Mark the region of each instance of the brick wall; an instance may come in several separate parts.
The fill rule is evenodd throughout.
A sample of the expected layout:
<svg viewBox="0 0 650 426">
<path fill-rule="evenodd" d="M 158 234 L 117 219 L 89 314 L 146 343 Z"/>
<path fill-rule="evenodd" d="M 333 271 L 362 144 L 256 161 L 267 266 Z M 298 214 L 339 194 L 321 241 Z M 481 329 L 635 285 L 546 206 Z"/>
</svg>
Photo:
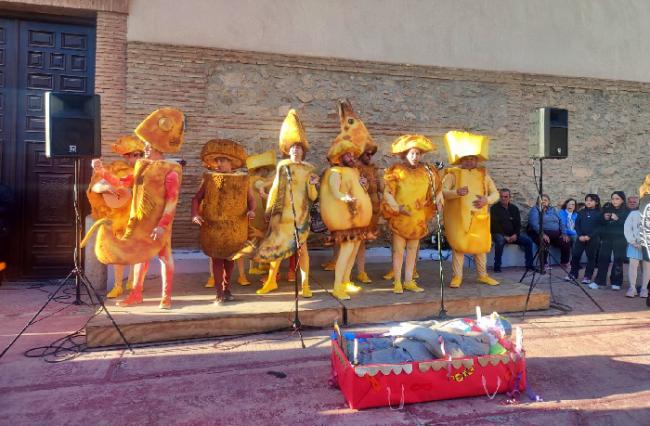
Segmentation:
<svg viewBox="0 0 650 426">
<path fill-rule="evenodd" d="M 567 160 L 545 161 L 545 190 L 558 202 L 569 196 L 580 197 L 588 191 L 607 197 L 612 190 L 622 189 L 629 193 L 636 191 L 647 169 L 648 125 L 650 121 L 650 84 L 630 82 L 438 68 L 268 54 L 129 42 L 127 48 L 126 125 L 130 130 L 152 110 L 163 105 L 181 108 L 188 116 L 186 143 L 181 153 L 187 162 L 174 233 L 175 247 L 197 247 L 198 231 L 190 222 L 190 200 L 198 185 L 202 171 L 198 156 L 202 145 L 212 137 L 227 137 L 242 142 L 250 154 L 277 147 L 278 130 L 290 105 L 298 109 L 313 147 L 307 159 L 323 169 L 327 146 L 338 131 L 337 98 L 348 97 L 381 147 L 376 162 L 384 168 L 394 160 L 387 154 L 393 138 L 403 133 L 418 132 L 433 138 L 441 148 L 428 159 L 447 159 L 440 139 L 447 130 L 467 129 L 492 136 L 491 157 L 488 166 L 497 185 L 512 188 L 517 204 L 530 206 L 536 194 L 533 179 L 532 162 L 528 158 L 529 113 L 539 106 L 555 106 L 570 110 L 570 155 Z"/>
<path fill-rule="evenodd" d="M 110 145 L 120 136 L 133 130 L 125 127 L 126 81 L 126 43 L 127 15 L 113 12 L 98 12 L 96 28 L 96 55 L 95 92 L 101 96 L 102 134 L 102 151 L 110 154 Z"/>
</svg>

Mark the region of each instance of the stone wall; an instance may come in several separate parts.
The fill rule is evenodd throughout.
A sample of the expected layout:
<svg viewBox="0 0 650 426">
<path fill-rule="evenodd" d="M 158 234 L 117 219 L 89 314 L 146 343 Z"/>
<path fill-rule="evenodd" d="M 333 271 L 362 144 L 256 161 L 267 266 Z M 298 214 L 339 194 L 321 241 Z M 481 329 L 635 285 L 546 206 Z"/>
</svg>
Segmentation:
<svg viewBox="0 0 650 426">
<path fill-rule="evenodd" d="M 250 154 L 277 147 L 278 132 L 285 113 L 291 106 L 297 109 L 305 125 L 312 148 L 307 159 L 323 169 L 327 146 L 338 131 L 337 98 L 349 98 L 380 146 L 376 161 L 383 168 L 394 160 L 388 155 L 390 143 L 396 136 L 406 133 L 423 133 L 439 144 L 439 151 L 428 159 L 447 159 L 440 138 L 449 129 L 466 129 L 491 136 L 491 159 L 487 164 L 498 187 L 510 187 L 518 204 L 525 206 L 532 204 L 536 193 L 528 150 L 530 111 L 541 106 L 554 106 L 570 110 L 570 157 L 565 160 L 549 160 L 544 163 L 544 188 L 557 203 L 567 197 L 582 197 L 585 192 L 595 192 L 606 198 L 612 190 L 636 191 L 648 167 L 650 108 L 650 84 L 618 81 L 479 71 L 231 51 L 216 49 L 127 42 L 126 129 L 131 129 L 152 110 L 163 105 L 181 108 L 187 115 L 186 141 L 181 153 L 188 162 L 183 178 L 182 194 L 174 230 L 174 246 L 179 247 L 197 247 L 198 231 L 190 222 L 190 200 L 197 188 L 203 171 L 198 157 L 202 144 L 213 137 L 226 137 L 242 142 Z"/>
</svg>

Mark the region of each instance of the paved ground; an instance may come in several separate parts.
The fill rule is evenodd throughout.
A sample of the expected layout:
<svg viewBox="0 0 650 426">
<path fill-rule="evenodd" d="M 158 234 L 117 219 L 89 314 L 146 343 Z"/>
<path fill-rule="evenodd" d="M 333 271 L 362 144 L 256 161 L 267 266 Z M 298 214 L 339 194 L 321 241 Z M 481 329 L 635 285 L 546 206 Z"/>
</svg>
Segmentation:
<svg viewBox="0 0 650 426">
<path fill-rule="evenodd" d="M 523 323 L 530 384 L 547 402 L 504 405 L 502 395 L 493 400 L 483 397 L 410 405 L 401 410 L 385 408 L 358 411 L 347 409 L 340 391 L 329 387 L 329 329 L 305 332 L 306 349 L 301 349 L 297 339 L 281 333 L 258 335 L 226 340 L 195 341 L 162 346 L 137 348 L 134 355 L 122 350 L 87 352 L 72 360 L 52 364 L 41 358 L 29 358 L 22 355 L 26 350 L 47 344 L 82 327 L 89 317 L 91 310 L 54 302 L 44 311 L 44 316 L 65 309 L 33 325 L 0 361 L 0 424 L 12 426 L 42 424 L 243 424 L 448 424 L 457 425 L 512 424 L 541 425 L 588 424 L 603 425 L 650 424 L 650 311 L 641 299 L 625 299 L 623 292 L 604 290 L 590 291 L 607 311 L 601 314 L 577 287 L 556 280 L 553 286 L 558 300 L 574 308 L 568 315 L 552 310 L 529 315 Z M 44 302 L 54 287 L 5 284 L 0 289 L 0 349 L 5 347 Z M 508 270 L 502 274 L 516 280 L 522 273 L 518 270 Z M 281 372 L 287 377 L 276 377 L 268 372 Z M 539 286 L 549 286 L 544 277 Z"/>
</svg>

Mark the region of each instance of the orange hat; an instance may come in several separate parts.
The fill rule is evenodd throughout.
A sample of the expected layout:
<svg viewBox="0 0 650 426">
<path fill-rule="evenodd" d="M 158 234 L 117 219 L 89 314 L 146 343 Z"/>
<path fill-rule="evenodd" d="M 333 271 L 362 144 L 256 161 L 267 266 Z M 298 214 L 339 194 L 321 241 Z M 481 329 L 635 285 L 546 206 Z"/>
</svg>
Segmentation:
<svg viewBox="0 0 650 426">
<path fill-rule="evenodd" d="M 201 159 L 205 167 L 212 169 L 216 167 L 216 159 L 220 157 L 229 159 L 232 163 L 232 168 L 237 169 L 243 167 L 246 162 L 247 157 L 245 149 L 237 143 L 228 139 L 211 139 L 203 147 L 201 151 Z"/>
<path fill-rule="evenodd" d="M 123 155 L 138 151 L 144 152 L 144 144 L 137 136 L 133 135 L 126 135 L 128 136 L 123 136 L 117 139 L 117 141 L 113 144 L 111 146 L 112 151 L 120 155 Z"/>
<path fill-rule="evenodd" d="M 149 143 L 156 149 L 165 153 L 174 153 L 179 151 L 184 139 L 184 129 L 185 121 L 184 114 L 178 109 L 165 107 L 157 110 L 151 113 L 146 119 L 141 122 L 135 130 L 135 134 L 144 141 Z"/>
<path fill-rule="evenodd" d="M 436 146 L 429 139 L 424 136 L 420 135 L 402 135 L 393 142 L 391 146 L 391 153 L 395 155 L 399 155 L 406 152 L 412 148 L 418 148 L 424 153 L 437 150 Z"/>
<path fill-rule="evenodd" d="M 339 165 L 341 162 L 341 158 L 344 154 L 348 153 L 352 153 L 356 157 L 360 156 L 362 152 L 361 148 L 348 139 L 344 137 L 344 138 L 337 137 L 333 143 L 328 151 L 327 158 L 331 164 L 335 165 Z"/>
</svg>

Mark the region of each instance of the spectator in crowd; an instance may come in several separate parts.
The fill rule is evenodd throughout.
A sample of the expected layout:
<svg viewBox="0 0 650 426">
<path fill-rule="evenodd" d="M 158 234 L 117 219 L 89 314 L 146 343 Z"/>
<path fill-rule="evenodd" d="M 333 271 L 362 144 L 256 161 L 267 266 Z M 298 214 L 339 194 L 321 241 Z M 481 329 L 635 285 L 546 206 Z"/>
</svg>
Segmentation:
<svg viewBox="0 0 650 426">
<path fill-rule="evenodd" d="M 511 203 L 511 193 L 509 189 L 504 188 L 499 191 L 500 197 L 499 202 L 494 204 L 490 209 L 491 225 L 491 233 L 494 244 L 494 265 L 493 269 L 496 273 L 501 272 L 502 256 L 505 244 L 518 244 L 524 251 L 526 268 L 534 269 L 532 249 L 533 245 L 532 241 L 527 235 L 521 234 L 521 218 L 519 208 Z"/>
<path fill-rule="evenodd" d="M 624 191 L 614 191 L 611 196 L 611 202 L 603 207 L 603 221 L 599 231 L 601 241 L 601 245 L 598 258 L 598 270 L 595 282 L 590 283 L 590 288 L 595 289 L 606 285 L 607 275 L 610 260 L 613 254 L 614 259 L 612 265 L 610 276 L 610 282 L 612 290 L 620 290 L 623 279 L 623 262 L 626 256 L 627 246 L 627 242 L 624 232 L 624 225 L 628 215 L 629 211 L 626 205 L 626 199 Z"/>
<path fill-rule="evenodd" d="M 576 200 L 572 198 L 569 198 L 562 204 L 560 212 L 559 211 L 560 218 L 566 230 L 566 235 L 570 237 L 572 246 L 575 243 L 576 239 L 575 223 L 577 216 L 576 208 L 577 204 Z"/>
<path fill-rule="evenodd" d="M 638 295 L 642 298 L 648 298 L 648 283 L 650 280 L 650 263 L 643 242 L 641 227 L 641 213 L 635 209 L 630 212 L 624 223 L 624 234 L 628 244 L 626 254 L 629 260 L 628 276 L 629 286 L 626 296 L 632 298 L 637 296 L 637 290 L 636 286 L 638 269 L 640 262 L 642 266 L 642 276 L 641 289 Z M 630 196 L 628 199 L 628 206 L 630 205 L 629 200 Z"/>
<path fill-rule="evenodd" d="M 639 197 L 635 195 L 632 195 L 627 198 L 627 204 L 626 202 L 627 208 L 631 211 L 638 210 L 639 206 Z"/>
<path fill-rule="evenodd" d="M 595 194 L 587 194 L 585 197 L 585 208 L 578 212 L 575 223 L 576 236 L 576 240 L 573 246 L 572 253 L 571 269 L 569 279 L 578 279 L 581 258 L 585 251 L 587 258 L 587 263 L 582 283 L 587 285 L 591 284 L 593 273 L 596 265 L 598 249 L 600 245 L 600 241 L 598 232 L 603 220 L 601 209 L 599 196 Z"/>
<path fill-rule="evenodd" d="M 571 252 L 571 239 L 566 233 L 564 226 L 556 209 L 550 205 L 551 200 L 547 194 L 543 194 L 537 205 L 530 209 L 528 216 L 528 234 L 532 240 L 538 243 L 541 240 L 547 247 L 551 245 L 559 248 L 561 252 L 561 257 L 560 261 L 561 265 L 564 269 L 568 269 Z M 540 232 L 540 215 L 543 219 L 542 229 Z M 542 264 L 546 265 L 547 261 L 547 252 Z"/>
</svg>

